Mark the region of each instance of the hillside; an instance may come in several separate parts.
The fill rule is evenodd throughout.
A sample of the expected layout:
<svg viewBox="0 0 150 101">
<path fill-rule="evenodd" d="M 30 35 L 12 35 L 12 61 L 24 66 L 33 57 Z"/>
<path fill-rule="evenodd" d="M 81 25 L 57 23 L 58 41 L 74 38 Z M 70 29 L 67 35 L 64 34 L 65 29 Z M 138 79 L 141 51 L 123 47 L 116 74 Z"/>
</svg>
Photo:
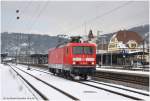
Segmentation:
<svg viewBox="0 0 150 101">
<path fill-rule="evenodd" d="M 63 42 L 68 40 L 68 39 L 56 36 L 41 35 L 37 34 L 29 34 L 31 35 L 24 33 L 13 33 L 3 32 L 5 33 L 1 33 L 1 52 L 4 53 L 6 52 L 10 54 L 8 55 L 15 55 L 16 53 L 16 49 L 18 49 L 19 54 L 26 54 L 27 51 L 25 51 L 29 49 L 27 49 L 28 43 L 29 38 L 28 40 L 29 36 L 30 37 L 31 49 L 30 48 L 32 54 L 33 53 L 38 53 L 38 54 L 42 53 L 46 54 L 47 53 L 49 48 L 53 48 L 57 46 L 58 44 Z M 145 25 L 143 26 L 138 26 L 127 30 L 138 32 L 136 33 L 139 33 L 143 38 L 145 37 L 148 42 L 149 40 L 149 25 Z M 113 33 L 105 34 L 105 36 L 106 36 L 104 41 L 107 43 L 108 43 L 110 39 L 115 32 Z M 98 43 L 99 41 L 101 44 L 102 37 L 99 37 Z M 61 39 L 61 42 L 60 41 Z M 20 48 L 17 48 L 18 47 Z"/>
<path fill-rule="evenodd" d="M 28 47 L 27 47 L 30 39 L 31 49 L 30 48 L 31 52 L 32 53 L 39 53 L 37 54 L 43 53 L 43 54 L 47 53 L 49 48 L 53 48 L 57 46 L 55 45 L 59 45 L 57 44 L 61 42 L 58 40 L 61 40 L 63 42 L 68 39 L 66 39 L 57 37 L 57 36 L 40 35 L 38 34 L 32 34 L 28 35 L 30 34 L 18 33 L 9 33 L 5 32 L 1 34 L 1 38 L 2 46 L 1 51 L 2 53 L 7 52 L 10 54 L 8 55 L 12 55 L 16 54 L 16 50 L 17 48 L 19 52 L 21 53 L 19 54 L 26 54 L 27 51 L 26 51 Z M 18 48 L 16 47 L 20 47 Z"/>
</svg>

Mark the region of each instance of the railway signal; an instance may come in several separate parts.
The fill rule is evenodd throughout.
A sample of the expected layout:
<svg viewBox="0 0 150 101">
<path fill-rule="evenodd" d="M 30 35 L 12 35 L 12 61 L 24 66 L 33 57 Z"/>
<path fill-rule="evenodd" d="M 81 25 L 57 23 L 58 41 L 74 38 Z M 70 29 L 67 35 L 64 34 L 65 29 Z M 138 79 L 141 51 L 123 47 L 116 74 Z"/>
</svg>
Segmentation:
<svg viewBox="0 0 150 101">
<path fill-rule="evenodd" d="M 21 18 L 18 16 L 15 18 L 18 20 Z"/>
<path fill-rule="evenodd" d="M 16 13 L 19 13 L 19 10 L 16 10 Z"/>
<path fill-rule="evenodd" d="M 18 16 L 15 18 L 18 20 L 21 18 Z M 19 10 L 17 8 L 16 13 L 19 13 Z"/>
</svg>

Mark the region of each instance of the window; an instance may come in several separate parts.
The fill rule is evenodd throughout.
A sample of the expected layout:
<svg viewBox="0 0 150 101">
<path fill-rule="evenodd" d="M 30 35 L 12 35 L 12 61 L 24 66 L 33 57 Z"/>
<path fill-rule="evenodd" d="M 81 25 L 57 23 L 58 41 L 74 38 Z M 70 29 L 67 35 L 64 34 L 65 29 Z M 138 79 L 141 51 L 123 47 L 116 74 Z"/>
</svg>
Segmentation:
<svg viewBox="0 0 150 101">
<path fill-rule="evenodd" d="M 79 46 L 75 47 L 73 47 L 73 54 L 83 54 L 83 47 Z"/>
<path fill-rule="evenodd" d="M 110 43 L 109 48 L 115 48 L 115 44 L 111 44 Z"/>
<path fill-rule="evenodd" d="M 131 44 L 131 48 L 135 48 L 136 46 L 136 44 Z"/>
<path fill-rule="evenodd" d="M 93 54 L 94 50 L 93 47 L 87 46 L 75 46 L 77 47 L 73 47 L 73 54 Z"/>
<path fill-rule="evenodd" d="M 93 48 L 91 47 L 84 47 L 84 53 L 87 54 L 93 54 Z"/>
</svg>

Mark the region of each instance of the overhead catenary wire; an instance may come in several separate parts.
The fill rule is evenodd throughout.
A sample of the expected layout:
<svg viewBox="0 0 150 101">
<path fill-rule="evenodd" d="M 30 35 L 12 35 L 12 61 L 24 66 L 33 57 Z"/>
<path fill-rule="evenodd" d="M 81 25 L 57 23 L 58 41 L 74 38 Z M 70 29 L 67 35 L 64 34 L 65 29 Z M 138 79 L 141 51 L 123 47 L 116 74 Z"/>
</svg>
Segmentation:
<svg viewBox="0 0 150 101">
<path fill-rule="evenodd" d="M 83 27 L 81 26 L 85 26 L 85 23 L 87 27 L 87 24 L 91 23 L 101 18 L 114 12 L 122 8 L 123 7 L 124 7 L 134 1 L 128 1 L 124 3 L 123 4 L 112 9 L 100 15 L 96 16 L 95 17 L 90 19 L 86 21 L 83 21 L 85 22 L 81 24 L 73 28 L 72 28 L 65 32 L 66 33 L 77 29 Z M 85 32 L 86 32 L 86 31 L 85 30 Z"/>
<path fill-rule="evenodd" d="M 28 70 L 30 70 L 30 65 L 29 64 L 30 60 L 29 62 L 30 58 L 31 46 L 31 38 L 30 34 L 32 34 L 30 32 L 32 29 L 34 25 L 42 13 L 44 9 L 45 9 L 48 4 L 46 1 L 45 3 L 42 7 L 40 4 L 37 6 L 36 12 L 37 11 L 39 10 L 38 14 L 34 17 L 35 18 L 31 20 L 33 20 L 33 24 L 32 22 L 31 25 L 28 30 L 28 41 L 27 39 L 28 47 L 28 60 L 27 58 L 28 66 Z M 39 8 L 39 9 L 38 10 L 38 8 Z"/>
<path fill-rule="evenodd" d="M 48 5 L 49 3 L 49 1 L 45 1 L 43 5 L 36 16 L 35 15 L 35 19 L 33 19 L 33 22 L 28 30 L 29 33 L 32 33 L 30 32 L 34 26 L 38 21 L 38 19 L 39 19 L 41 15 L 44 11 Z"/>
</svg>

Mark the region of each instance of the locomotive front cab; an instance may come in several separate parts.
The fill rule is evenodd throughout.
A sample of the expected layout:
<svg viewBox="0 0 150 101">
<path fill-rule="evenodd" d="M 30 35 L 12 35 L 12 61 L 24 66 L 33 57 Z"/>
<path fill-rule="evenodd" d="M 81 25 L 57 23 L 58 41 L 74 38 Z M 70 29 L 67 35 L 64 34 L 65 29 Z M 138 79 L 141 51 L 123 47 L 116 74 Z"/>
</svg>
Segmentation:
<svg viewBox="0 0 150 101">
<path fill-rule="evenodd" d="M 91 46 L 73 46 L 72 49 L 72 65 L 87 66 L 95 66 L 96 65 L 95 56 L 95 47 Z"/>
<path fill-rule="evenodd" d="M 76 44 L 72 46 L 72 70 L 73 74 L 77 75 L 81 75 L 80 76 L 85 78 L 86 80 L 87 76 L 92 76 L 94 74 L 96 67 L 96 46 L 94 44 L 84 43 L 79 43 L 81 44 Z"/>
</svg>

